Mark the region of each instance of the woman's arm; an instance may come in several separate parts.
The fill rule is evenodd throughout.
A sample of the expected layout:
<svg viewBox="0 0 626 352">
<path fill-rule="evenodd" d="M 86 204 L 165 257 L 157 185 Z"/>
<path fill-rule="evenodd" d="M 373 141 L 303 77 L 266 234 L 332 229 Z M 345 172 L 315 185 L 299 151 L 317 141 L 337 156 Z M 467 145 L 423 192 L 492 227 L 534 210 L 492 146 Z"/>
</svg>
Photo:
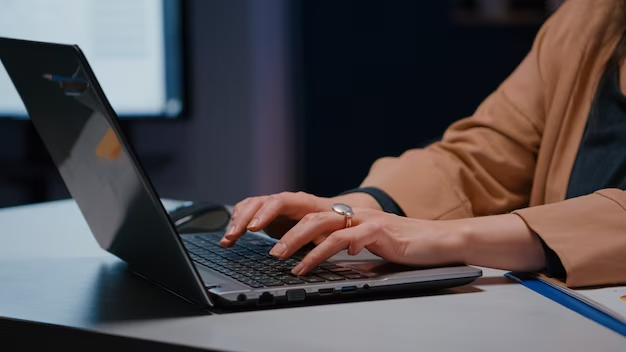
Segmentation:
<svg viewBox="0 0 626 352">
<path fill-rule="evenodd" d="M 512 214 L 508 214 L 459 220 L 451 220 L 449 226 L 461 229 L 460 233 L 463 237 L 464 248 L 462 256 L 464 263 L 471 265 L 482 266 L 515 271 L 538 271 L 544 269 L 546 264 L 544 251 L 538 236 L 529 229 L 525 223 L 519 216 Z"/>
</svg>

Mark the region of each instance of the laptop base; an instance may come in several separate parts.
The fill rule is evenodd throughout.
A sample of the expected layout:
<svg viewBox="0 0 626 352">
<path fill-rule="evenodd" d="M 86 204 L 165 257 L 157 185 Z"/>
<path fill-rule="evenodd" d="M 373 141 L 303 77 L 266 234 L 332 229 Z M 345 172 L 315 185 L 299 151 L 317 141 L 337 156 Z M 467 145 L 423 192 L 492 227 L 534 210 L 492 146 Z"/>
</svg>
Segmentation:
<svg viewBox="0 0 626 352">
<path fill-rule="evenodd" d="M 316 305 L 347 303 L 406 298 L 456 293 L 449 289 L 470 284 L 481 276 L 476 277 L 449 279 L 394 285 L 371 287 L 366 289 L 360 288 L 353 290 L 334 290 L 325 294 L 294 292 L 283 296 L 263 295 L 258 299 L 244 299 L 234 302 L 215 295 L 214 300 L 215 306 L 209 310 L 216 313 L 226 313 L 240 311 L 294 307 L 300 307 Z M 460 289 L 459 293 L 471 292 L 475 291 L 470 289 Z"/>
</svg>

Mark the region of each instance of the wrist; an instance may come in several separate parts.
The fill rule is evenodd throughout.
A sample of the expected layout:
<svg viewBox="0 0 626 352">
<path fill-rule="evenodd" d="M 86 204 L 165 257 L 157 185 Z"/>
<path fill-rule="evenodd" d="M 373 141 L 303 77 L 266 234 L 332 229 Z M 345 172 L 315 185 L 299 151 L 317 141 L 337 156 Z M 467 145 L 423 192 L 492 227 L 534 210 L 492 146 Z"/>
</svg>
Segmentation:
<svg viewBox="0 0 626 352">
<path fill-rule="evenodd" d="M 543 252 L 538 236 L 532 232 L 518 216 L 513 214 L 505 214 L 491 216 L 454 220 L 458 235 L 462 248 L 458 250 L 464 264 L 491 267 L 506 270 L 533 271 L 545 267 L 545 260 Z"/>
<path fill-rule="evenodd" d="M 468 264 L 469 248 L 471 246 L 472 234 L 474 230 L 471 225 L 461 220 L 446 220 L 439 223 L 446 228 L 438 235 L 440 240 L 441 254 L 447 263 Z"/>
</svg>

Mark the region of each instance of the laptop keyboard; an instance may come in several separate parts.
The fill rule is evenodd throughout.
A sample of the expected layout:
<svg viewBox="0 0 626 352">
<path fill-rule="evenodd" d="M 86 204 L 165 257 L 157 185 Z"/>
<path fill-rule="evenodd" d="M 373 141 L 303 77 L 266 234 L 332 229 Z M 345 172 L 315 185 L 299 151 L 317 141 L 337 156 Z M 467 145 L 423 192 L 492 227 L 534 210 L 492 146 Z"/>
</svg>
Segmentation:
<svg viewBox="0 0 626 352">
<path fill-rule="evenodd" d="M 292 269 L 300 262 L 295 258 L 280 259 L 267 254 L 275 243 L 267 239 L 257 236 L 242 236 L 232 248 L 224 248 L 218 244 L 224 233 L 208 233 L 200 235 L 183 236 L 183 240 L 191 258 L 195 263 L 204 266 L 228 276 L 253 288 L 272 287 L 291 285 L 297 285 L 366 278 L 366 277 L 346 267 L 338 266 L 329 262 L 325 262 L 313 269 L 305 276 L 296 276 L 290 273 Z"/>
</svg>

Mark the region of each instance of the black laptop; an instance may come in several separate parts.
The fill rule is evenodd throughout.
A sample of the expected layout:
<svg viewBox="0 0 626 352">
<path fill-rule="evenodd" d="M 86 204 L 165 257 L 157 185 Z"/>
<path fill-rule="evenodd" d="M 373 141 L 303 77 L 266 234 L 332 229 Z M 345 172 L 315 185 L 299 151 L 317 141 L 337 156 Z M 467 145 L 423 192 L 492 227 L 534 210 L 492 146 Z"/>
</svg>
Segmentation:
<svg viewBox="0 0 626 352">
<path fill-rule="evenodd" d="M 86 59 L 78 46 L 46 43 L 0 38 L 0 59 L 22 100 L 32 121 L 59 171 L 70 193 L 78 205 L 99 245 L 106 250 L 127 262 L 129 269 L 168 290 L 198 305 L 259 305 L 314 301 L 340 295 L 375 295 L 380 292 L 447 288 L 467 284 L 481 276 L 482 270 L 465 265 L 430 268 L 419 268 L 392 264 L 374 256 L 363 259 L 344 260 L 339 255 L 320 265 L 305 276 L 293 276 L 290 271 L 304 254 L 300 253 L 289 259 L 278 259 L 267 254 L 277 241 L 262 234 L 248 233 L 232 248 L 222 248 L 219 244 L 223 232 L 179 234 L 151 184 L 138 159 L 119 128 L 117 115 L 111 107 Z M 120 82 L 141 89 L 141 82 Z"/>
</svg>

